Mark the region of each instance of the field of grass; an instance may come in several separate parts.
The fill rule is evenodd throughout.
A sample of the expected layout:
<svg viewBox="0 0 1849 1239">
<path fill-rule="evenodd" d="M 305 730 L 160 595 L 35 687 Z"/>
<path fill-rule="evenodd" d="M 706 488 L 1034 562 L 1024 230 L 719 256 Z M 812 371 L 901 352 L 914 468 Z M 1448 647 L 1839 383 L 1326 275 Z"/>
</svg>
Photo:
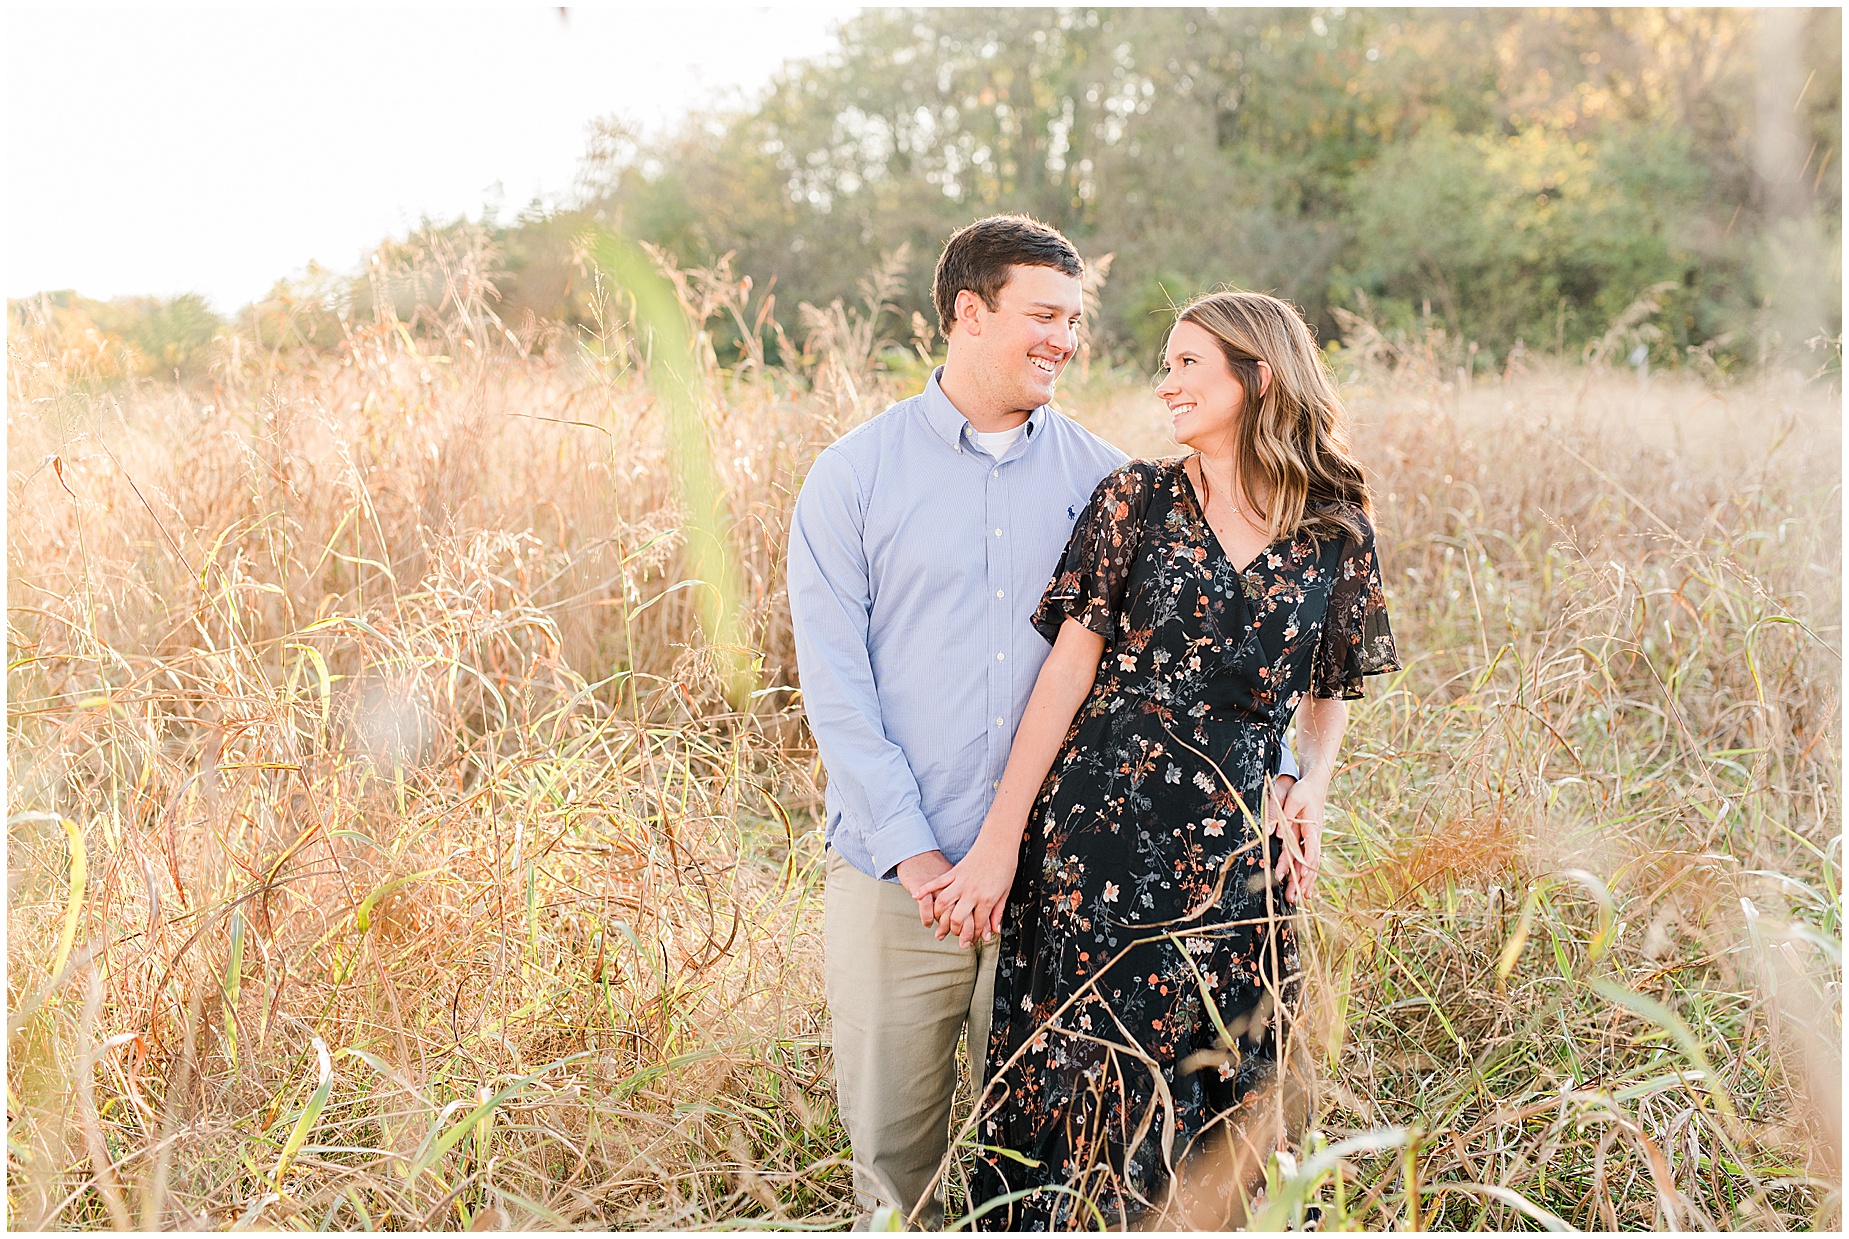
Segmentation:
<svg viewBox="0 0 1849 1239">
<path fill-rule="evenodd" d="M 820 981 L 819 767 L 800 715 L 779 556 L 793 493 L 815 452 L 919 378 L 843 314 L 797 366 L 699 367 L 701 426 L 729 528 L 737 646 L 717 649 L 700 635 L 708 588 L 691 580 L 673 437 L 641 349 L 615 325 L 591 343 L 501 325 L 465 264 L 404 320 L 350 324 L 332 352 L 228 338 L 206 384 L 108 380 L 93 346 L 19 319 L 8 343 L 8 1220 L 17 1227 L 535 1228 L 844 1227 L 852 1209 Z M 1292 1226 L 1316 1202 L 1328 1228 L 1831 1228 L 1841 1223 L 1840 389 L 1771 375 L 1719 385 L 1532 359 L 1488 379 L 1456 370 L 1441 339 L 1393 343 L 1362 335 L 1337 357 L 1363 458 L 1376 472 L 1389 602 L 1406 667 L 1357 706 L 1329 820 L 1329 868 L 1313 905 L 1306 1036 L 1316 1087 L 1311 1131 L 1270 1169 L 1266 1221 Z M 1096 360 L 1065 383 L 1061 405 L 1129 452 L 1164 453 L 1163 421 L 1142 377 Z M 694 278 L 682 288 L 696 315 L 756 311 L 736 286 Z"/>
</svg>

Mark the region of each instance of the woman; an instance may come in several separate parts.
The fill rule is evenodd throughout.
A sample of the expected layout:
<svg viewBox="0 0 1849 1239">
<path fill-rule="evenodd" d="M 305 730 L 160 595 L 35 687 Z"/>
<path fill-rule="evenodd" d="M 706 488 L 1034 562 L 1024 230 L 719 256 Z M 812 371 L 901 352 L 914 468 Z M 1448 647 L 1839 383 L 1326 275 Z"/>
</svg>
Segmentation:
<svg viewBox="0 0 1849 1239">
<path fill-rule="evenodd" d="M 1226 291 L 1188 304 L 1171 332 L 1157 394 L 1170 407 L 1185 459 L 1131 462 L 1102 481 L 1079 522 L 1033 622 L 1052 644 L 975 849 L 933 885 L 947 928 L 965 940 L 1002 933 L 980 1141 L 987 1146 L 976 1199 L 997 1201 L 977 1225 L 1014 1230 L 1176 1220 L 1176 1173 L 1223 1194 L 1243 1189 L 1237 1134 L 1262 1085 L 1277 1078 L 1284 1013 L 1295 991 L 1296 943 L 1289 920 L 1316 880 L 1324 804 L 1348 710 L 1365 676 L 1398 669 L 1375 557 L 1368 487 L 1346 441 L 1344 412 L 1307 327 L 1287 304 L 1265 295 Z M 1265 831 L 1267 778 L 1294 713 L 1300 776 Z"/>
</svg>

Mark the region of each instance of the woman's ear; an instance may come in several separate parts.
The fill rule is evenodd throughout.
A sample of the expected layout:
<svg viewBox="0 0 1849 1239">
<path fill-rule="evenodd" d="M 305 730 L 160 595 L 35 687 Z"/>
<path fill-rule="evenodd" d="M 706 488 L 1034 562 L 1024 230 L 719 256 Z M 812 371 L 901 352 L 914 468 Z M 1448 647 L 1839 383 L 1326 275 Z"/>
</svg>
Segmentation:
<svg viewBox="0 0 1849 1239">
<path fill-rule="evenodd" d="M 1259 359 L 1257 363 L 1260 379 L 1260 394 L 1261 398 L 1266 394 L 1271 383 L 1272 377 L 1271 369 L 1266 361 Z"/>
</svg>

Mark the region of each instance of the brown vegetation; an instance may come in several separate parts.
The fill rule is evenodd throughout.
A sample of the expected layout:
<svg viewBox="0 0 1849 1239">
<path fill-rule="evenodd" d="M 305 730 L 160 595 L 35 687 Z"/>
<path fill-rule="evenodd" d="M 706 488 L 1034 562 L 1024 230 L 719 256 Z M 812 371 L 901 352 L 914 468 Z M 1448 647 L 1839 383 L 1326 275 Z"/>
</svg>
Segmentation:
<svg viewBox="0 0 1849 1239">
<path fill-rule="evenodd" d="M 738 710 L 699 625 L 701 584 L 685 579 L 680 504 L 640 344 L 611 316 L 588 342 L 501 326 L 465 270 L 408 316 L 344 323 L 330 349 L 222 342 L 209 380 L 184 387 L 100 376 L 45 323 L 9 343 L 9 1217 L 25 1226 L 602 1227 L 843 1223 L 850 1204 L 819 983 L 818 767 L 795 694 L 779 553 L 794 490 L 815 451 L 917 378 L 917 359 L 816 345 L 799 367 L 702 365 L 704 429 L 724 492 L 758 691 Z M 1721 388 L 1529 359 L 1484 382 L 1427 339 L 1335 355 L 1378 488 L 1389 597 L 1407 667 L 1356 710 L 1313 926 L 1319 1098 L 1304 1145 L 1271 1165 L 1266 1217 L 1288 1224 L 1319 1201 L 1328 1226 L 1829 1226 L 1839 1214 L 1839 394 L 1773 377 Z M 1063 405 L 1129 451 L 1166 450 L 1141 378 L 1094 362 Z M 750 290 L 713 273 L 687 277 L 686 299 L 751 318 Z"/>
</svg>

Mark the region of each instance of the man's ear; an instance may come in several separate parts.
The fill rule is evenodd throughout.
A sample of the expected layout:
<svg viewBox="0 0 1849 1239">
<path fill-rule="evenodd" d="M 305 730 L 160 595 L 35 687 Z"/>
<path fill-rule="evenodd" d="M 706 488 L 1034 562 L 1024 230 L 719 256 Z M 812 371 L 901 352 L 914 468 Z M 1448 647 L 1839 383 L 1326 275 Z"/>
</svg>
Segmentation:
<svg viewBox="0 0 1849 1239">
<path fill-rule="evenodd" d="M 979 296 L 973 290 L 963 289 L 958 292 L 955 304 L 956 315 L 955 322 L 963 326 L 973 334 L 981 334 L 979 311 L 983 307 Z"/>
</svg>

